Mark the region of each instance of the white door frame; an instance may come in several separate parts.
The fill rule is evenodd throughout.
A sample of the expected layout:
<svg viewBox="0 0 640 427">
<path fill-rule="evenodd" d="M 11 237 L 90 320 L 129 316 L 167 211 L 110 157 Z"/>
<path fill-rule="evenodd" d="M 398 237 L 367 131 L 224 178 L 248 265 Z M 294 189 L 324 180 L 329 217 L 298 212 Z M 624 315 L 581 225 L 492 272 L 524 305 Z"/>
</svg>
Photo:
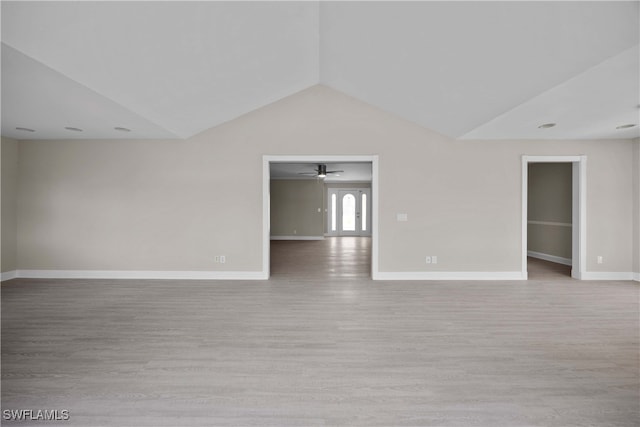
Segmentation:
<svg viewBox="0 0 640 427">
<path fill-rule="evenodd" d="M 581 280 L 585 278 L 586 268 L 586 219 L 587 215 L 586 206 L 587 185 L 586 174 L 587 159 L 586 155 L 574 156 L 538 156 L 522 155 L 522 278 L 527 279 L 528 275 L 527 271 L 528 215 L 528 163 L 572 163 L 572 268 L 571 273 L 572 277 Z"/>
<path fill-rule="evenodd" d="M 371 240 L 372 238 L 371 269 L 372 279 L 377 280 L 379 275 L 378 266 L 378 174 L 379 169 L 378 164 L 378 155 L 263 155 L 263 228 L 262 269 L 261 276 L 265 279 L 270 278 L 270 172 L 270 163 L 351 163 L 366 162 L 372 164 L 371 199 Z"/>
</svg>

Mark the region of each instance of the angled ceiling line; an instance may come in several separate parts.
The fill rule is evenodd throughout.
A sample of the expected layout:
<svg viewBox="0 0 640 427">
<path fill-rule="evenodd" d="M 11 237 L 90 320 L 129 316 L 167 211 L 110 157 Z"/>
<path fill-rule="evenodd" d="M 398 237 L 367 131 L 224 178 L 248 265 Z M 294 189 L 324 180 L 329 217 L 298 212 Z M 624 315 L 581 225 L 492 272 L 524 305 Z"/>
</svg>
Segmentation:
<svg viewBox="0 0 640 427">
<path fill-rule="evenodd" d="M 184 139 L 184 138 L 157 122 L 139 112 L 116 100 L 98 91 L 77 79 L 71 77 L 59 70 L 42 61 L 39 60 L 4 41 L 0 42 L 2 49 L 8 48 L 50 70 L 56 74 L 80 86 L 101 98 L 113 103 L 136 116 L 152 124 L 167 133 L 173 135 L 174 139 Z"/>
<path fill-rule="evenodd" d="M 489 125 L 502 119 L 510 113 L 532 103 L 573 82 L 590 74 L 590 73 L 615 59 L 623 56 L 629 54 L 637 53 L 640 48 L 640 43 L 631 47 L 624 49 L 585 69 L 577 73 L 563 81 L 541 92 L 534 96 L 514 105 L 500 114 L 485 122 L 480 124 L 456 139 L 461 140 L 487 139 L 485 138 L 478 138 L 473 136 L 469 136 L 485 126 Z M 640 101 L 640 92 L 638 95 Z M 631 139 L 636 138 L 634 135 Z M 505 139 L 513 139 L 506 137 Z M 496 139 L 494 136 L 492 139 Z"/>
<path fill-rule="evenodd" d="M 567 123 L 573 122 L 575 134 L 589 129 L 589 123 L 609 124 L 604 118 L 619 119 L 613 113 L 624 112 L 623 118 L 629 118 L 624 106 L 630 102 L 626 94 L 618 104 L 610 102 L 613 96 L 636 86 L 629 83 L 630 67 L 615 69 L 611 76 L 599 72 L 600 80 L 592 79 L 594 91 L 587 90 L 584 94 L 568 93 L 566 87 L 553 97 L 544 98 L 548 103 L 536 102 L 534 108 L 519 109 L 564 86 L 619 55 L 613 52 L 637 42 L 637 32 L 627 19 L 623 28 L 600 43 L 594 43 L 596 35 L 589 38 L 576 49 L 567 50 L 566 43 L 555 51 L 556 45 L 545 39 L 537 40 L 527 32 L 523 40 L 538 50 L 531 52 L 520 48 L 520 59 L 531 57 L 535 58 L 516 69 L 507 68 L 510 81 L 485 80 L 487 74 L 495 76 L 503 64 L 504 55 L 493 65 L 482 68 L 461 67 L 459 63 L 478 61 L 477 49 L 461 50 L 468 55 L 450 56 L 446 39 L 425 38 L 423 18 L 440 13 L 446 18 L 453 12 L 443 5 L 418 11 L 435 12 L 424 16 L 414 13 L 389 14 L 387 8 L 373 13 L 374 23 L 385 23 L 392 17 L 408 20 L 395 19 L 397 31 L 389 33 L 390 43 L 379 45 L 380 40 L 366 37 L 367 28 L 373 34 L 380 33 L 380 26 L 359 28 L 360 10 L 334 9 L 331 2 L 312 1 L 308 7 L 301 9 L 279 9 L 274 12 L 275 21 L 268 21 L 263 14 L 253 11 L 246 16 L 232 8 L 230 16 L 242 18 L 239 23 L 250 24 L 247 31 L 234 31 L 240 27 L 235 20 L 224 19 L 234 24 L 228 28 L 223 25 L 224 33 L 239 37 L 223 43 L 206 44 L 208 32 L 202 32 L 197 25 L 182 42 L 171 46 L 184 48 L 186 43 L 199 45 L 201 49 L 153 50 L 148 54 L 164 60 L 179 52 L 178 59 L 188 59 L 194 54 L 207 57 L 217 53 L 221 59 L 181 63 L 175 60 L 172 68 L 157 67 L 162 61 L 126 62 L 131 58 L 138 59 L 141 55 L 128 56 L 116 48 L 134 44 L 126 37 L 113 41 L 106 37 L 98 37 L 92 43 L 90 36 L 93 30 L 85 26 L 77 26 L 88 32 L 89 41 L 82 42 L 90 48 L 88 57 L 75 55 L 73 32 L 60 30 L 61 36 L 55 37 L 61 26 L 52 24 L 48 13 L 39 13 L 40 19 L 21 26 L 19 18 L 8 28 L 9 42 L 3 41 L 3 45 L 34 61 L 34 69 L 41 73 L 31 73 L 31 78 L 45 76 L 44 68 L 51 70 L 52 79 L 43 78 L 24 100 L 26 106 L 12 110 L 16 119 L 30 118 L 29 102 L 33 103 L 43 119 L 42 123 L 51 126 L 53 120 L 47 120 L 45 108 L 60 108 L 57 117 L 72 116 L 86 110 L 89 118 L 100 117 L 91 110 L 92 95 L 63 97 L 75 84 L 94 94 L 97 107 L 108 101 L 118 107 L 113 117 L 130 117 L 133 122 L 137 118 L 178 139 L 186 139 L 265 107 L 315 85 L 325 86 L 402 119 L 452 139 L 509 139 L 510 132 L 517 139 L 530 138 L 529 122 L 541 117 L 545 111 L 561 113 L 576 110 L 573 115 L 566 114 Z M 623 16 L 619 7 L 601 17 L 596 12 L 602 12 L 599 6 L 583 19 L 576 19 L 573 29 L 582 30 L 587 23 L 603 23 L 597 27 L 604 31 Z M 30 89 L 27 76 L 10 80 L 21 83 L 6 97 L 8 107 L 21 99 L 20 89 Z M 38 93 L 56 82 L 55 74 L 69 81 L 69 85 L 45 94 L 45 104 L 39 102 Z M 467 47 L 469 35 L 475 27 L 466 25 L 465 31 L 453 32 L 453 46 Z M 150 36 L 166 33 L 158 23 L 153 29 L 160 31 L 136 40 L 138 49 L 160 45 Z M 97 20 L 105 24 L 100 34 L 113 34 L 113 29 L 102 15 L 93 13 Z M 584 112 L 575 99 L 596 103 L 605 100 L 600 109 L 588 105 Z M 222 74 L 212 73 L 207 66 L 224 65 Z M 185 10 L 185 16 L 200 24 L 200 14 L 195 18 L 192 11 Z M 611 132 L 611 138 L 625 138 L 632 133 Z M 508 115 L 518 109 L 518 122 L 508 123 L 514 117 Z M 171 22 L 177 18 L 174 14 L 165 13 L 163 18 Z M 15 66 L 10 69 L 14 76 L 20 76 L 21 68 Z M 435 57 L 414 61 L 414 57 L 428 56 L 430 51 Z M 7 11 L 17 13 L 25 6 L 14 6 Z M 32 31 L 39 28 L 50 30 L 51 36 L 44 36 L 47 32 Z M 148 130 L 140 134 L 153 139 L 153 132 Z M 559 19 L 572 11 L 560 9 Z M 625 79 L 615 84 L 616 75 L 624 75 Z M 132 34 L 142 34 L 134 26 L 130 25 Z M 541 139 L 555 139 L 549 131 Z M 404 47 L 409 42 L 405 52 L 396 56 L 396 52 Z M 278 23 L 285 24 L 285 29 L 278 32 Z M 68 17 L 64 9 L 57 16 Z M 535 113 L 528 118 L 523 116 L 524 112 Z M 156 66 L 150 73 L 146 64 Z M 498 121 L 500 126 L 484 127 Z M 406 34 L 402 32 L 405 25 L 410 29 Z M 569 133 L 559 139 L 573 138 Z M 438 76 L 444 77 L 444 83 L 439 83 Z M 420 51 L 420 46 L 434 50 Z M 514 42 L 506 47 L 515 47 L 518 38 Z M 427 46 L 425 40 L 436 40 Z M 190 79 L 193 74 L 203 79 Z M 474 23 L 470 17 L 464 24 Z M 213 11 L 229 12 L 225 8 Z M 114 63 L 113 70 L 105 66 Z M 588 93 L 594 95 L 592 99 L 586 97 Z M 197 70 L 183 73 L 179 70 Z M 390 2 L 387 7 L 395 10 Z M 58 47 L 64 55 L 58 55 Z M 55 96 L 63 98 L 56 102 Z M 576 50 L 575 58 L 570 54 Z M 210 25 L 204 28 L 218 28 Z"/>
<path fill-rule="evenodd" d="M 3 8 L 3 38 L 33 57 L 72 78 L 140 114 L 164 125 L 179 137 L 187 138 L 305 89 L 318 82 L 318 57 L 317 4 L 304 2 L 258 2 L 254 3 L 216 2 L 160 2 L 20 3 L 8 2 Z"/>
</svg>

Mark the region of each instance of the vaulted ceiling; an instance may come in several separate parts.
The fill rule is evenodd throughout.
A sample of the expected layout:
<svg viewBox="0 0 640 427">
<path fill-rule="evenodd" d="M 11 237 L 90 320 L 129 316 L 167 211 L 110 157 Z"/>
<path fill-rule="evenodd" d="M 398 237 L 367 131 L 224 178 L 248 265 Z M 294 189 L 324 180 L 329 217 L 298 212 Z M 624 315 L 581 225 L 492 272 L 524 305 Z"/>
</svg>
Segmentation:
<svg viewBox="0 0 640 427">
<path fill-rule="evenodd" d="M 493 139 L 633 138 L 640 136 L 639 2 L 130 2 L 2 2 L 2 135 L 19 139 L 119 138 L 186 138 L 319 83 L 454 138 Z M 557 123 L 553 128 L 539 129 L 543 123 Z M 635 127 L 616 129 L 631 123 Z"/>
</svg>

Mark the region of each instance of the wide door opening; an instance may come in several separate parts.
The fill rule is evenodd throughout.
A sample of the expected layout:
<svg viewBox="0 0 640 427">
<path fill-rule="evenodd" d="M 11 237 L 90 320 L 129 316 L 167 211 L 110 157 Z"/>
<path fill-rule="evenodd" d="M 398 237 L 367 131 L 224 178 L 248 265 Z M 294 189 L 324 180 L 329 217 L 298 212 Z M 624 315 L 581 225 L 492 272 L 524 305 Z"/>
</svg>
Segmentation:
<svg viewBox="0 0 640 427">
<path fill-rule="evenodd" d="M 372 278 L 377 268 L 376 203 L 375 196 L 377 188 L 377 156 L 330 156 L 324 157 L 302 156 L 265 156 L 264 214 L 265 244 L 264 268 L 268 276 L 308 279 Z"/>
</svg>

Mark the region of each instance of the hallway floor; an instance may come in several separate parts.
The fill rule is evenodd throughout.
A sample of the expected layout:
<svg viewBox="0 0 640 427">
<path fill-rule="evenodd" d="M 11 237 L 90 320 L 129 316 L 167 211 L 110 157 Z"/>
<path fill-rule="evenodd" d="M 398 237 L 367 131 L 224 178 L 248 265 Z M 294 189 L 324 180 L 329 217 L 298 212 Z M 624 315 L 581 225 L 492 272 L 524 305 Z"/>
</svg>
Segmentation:
<svg viewBox="0 0 640 427">
<path fill-rule="evenodd" d="M 535 280 L 565 280 L 571 278 L 571 271 L 572 267 L 562 264 L 547 261 L 531 257 L 527 257 L 527 264 L 528 278 Z"/>
</svg>

